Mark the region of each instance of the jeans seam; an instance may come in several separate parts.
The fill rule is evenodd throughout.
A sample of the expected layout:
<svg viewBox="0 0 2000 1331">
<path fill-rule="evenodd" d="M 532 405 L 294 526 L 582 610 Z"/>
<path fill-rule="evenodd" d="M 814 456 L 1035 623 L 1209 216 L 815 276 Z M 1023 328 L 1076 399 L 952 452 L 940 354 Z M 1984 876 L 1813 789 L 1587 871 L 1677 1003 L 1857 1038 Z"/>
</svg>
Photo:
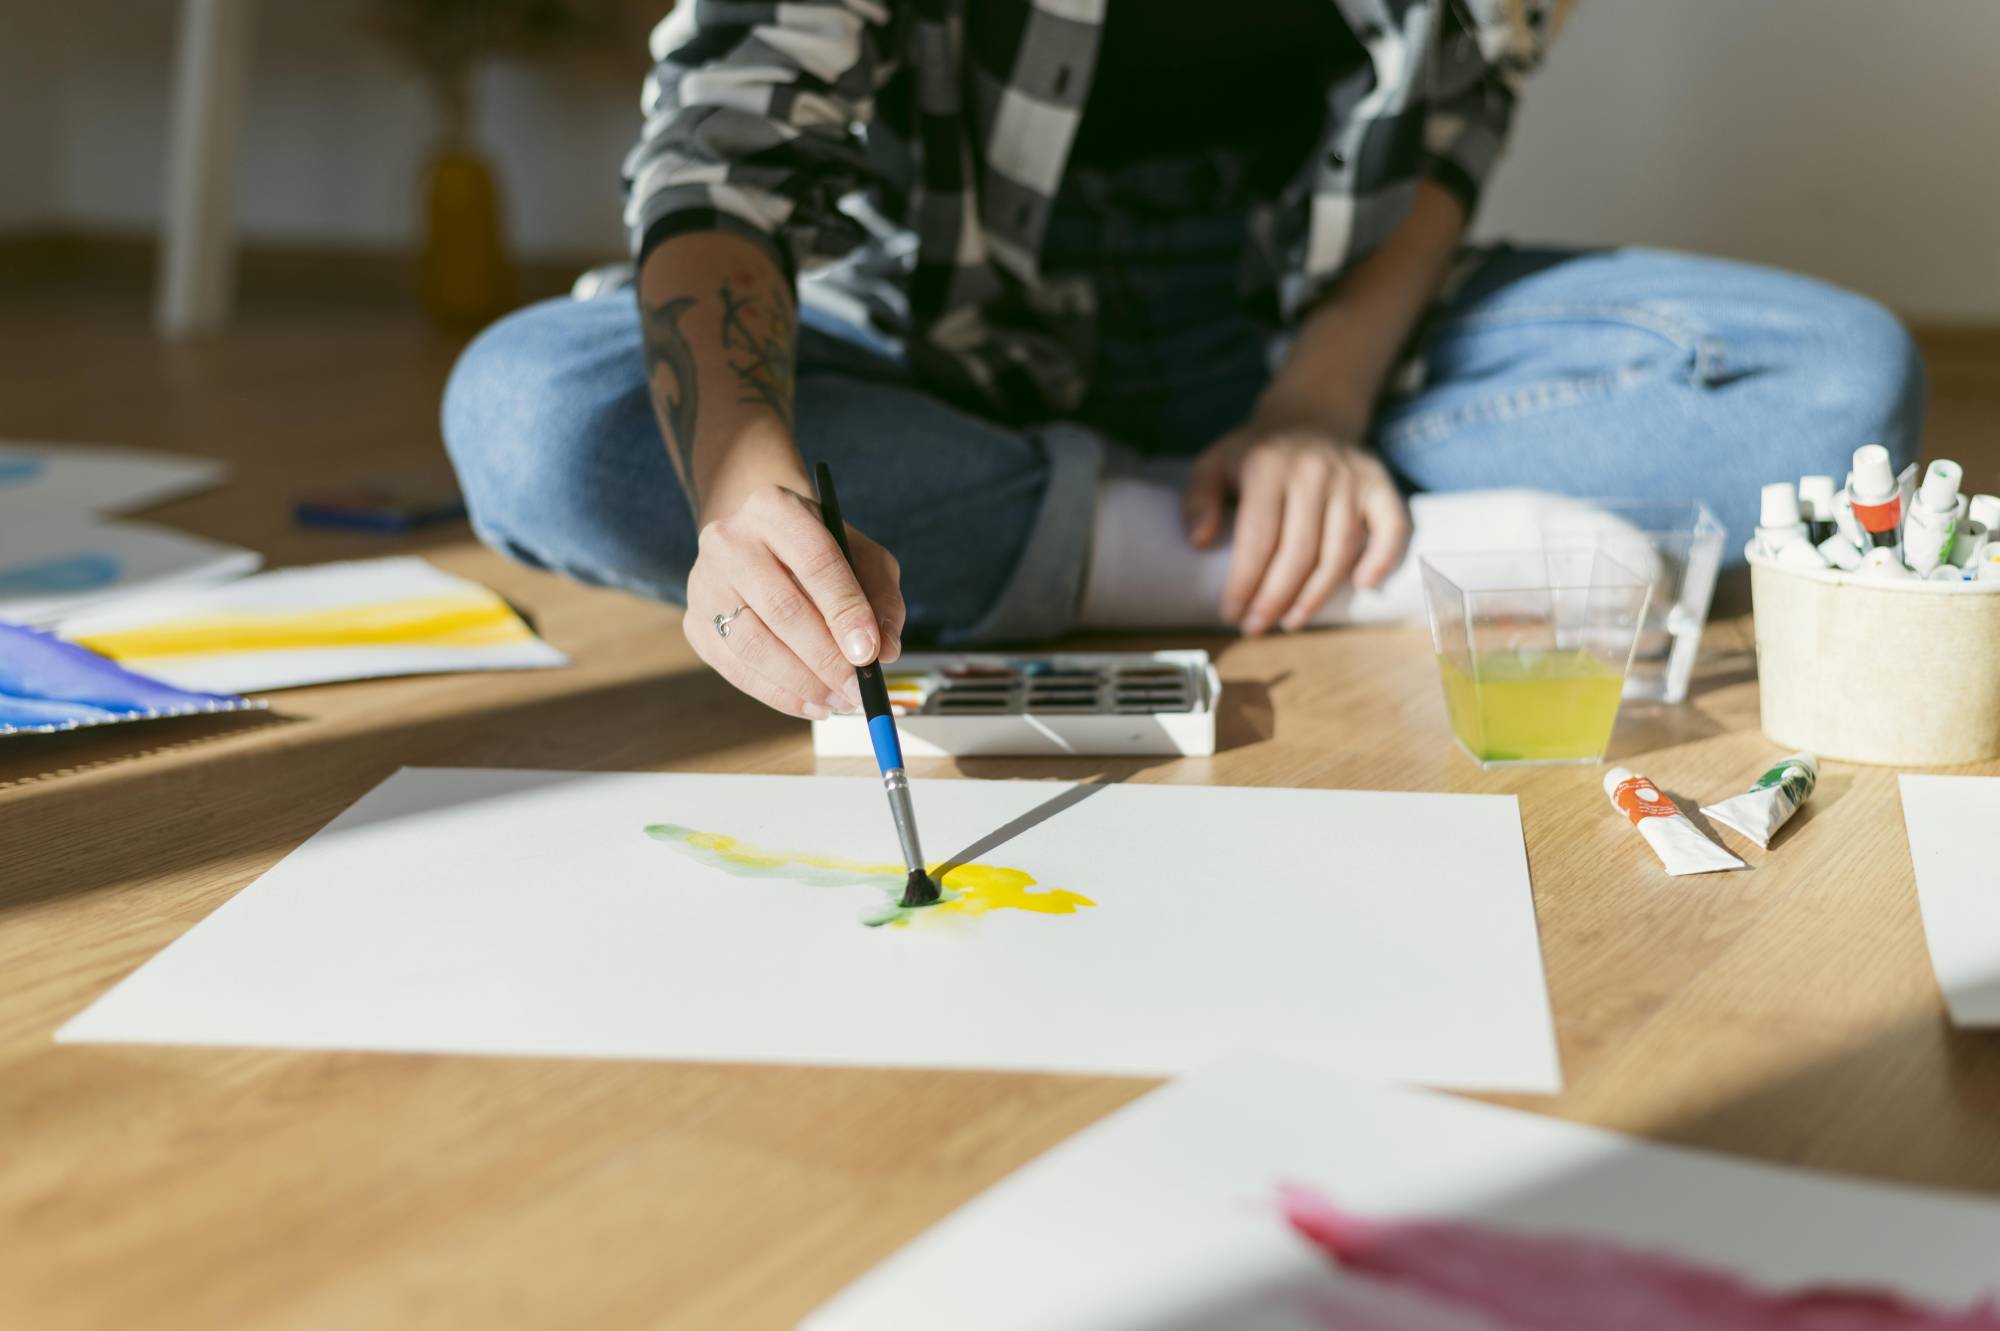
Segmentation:
<svg viewBox="0 0 2000 1331">
<path fill-rule="evenodd" d="M 1651 364 L 1623 366 L 1605 373 L 1519 385 L 1476 400 L 1419 413 L 1382 429 L 1378 442 L 1385 449 L 1431 444 L 1467 426 L 1521 417 L 1588 403 L 1660 378 L 1664 367 Z M 1615 323 L 1653 334 L 1683 355 L 1681 367 L 1696 385 L 1708 384 L 1723 373 L 1724 354 L 1721 344 L 1699 323 L 1651 306 L 1568 303 L 1510 308 L 1472 313 L 1448 320 L 1435 330 L 1432 341 L 1461 329 L 1504 328 L 1527 323 L 1576 322 Z"/>
</svg>

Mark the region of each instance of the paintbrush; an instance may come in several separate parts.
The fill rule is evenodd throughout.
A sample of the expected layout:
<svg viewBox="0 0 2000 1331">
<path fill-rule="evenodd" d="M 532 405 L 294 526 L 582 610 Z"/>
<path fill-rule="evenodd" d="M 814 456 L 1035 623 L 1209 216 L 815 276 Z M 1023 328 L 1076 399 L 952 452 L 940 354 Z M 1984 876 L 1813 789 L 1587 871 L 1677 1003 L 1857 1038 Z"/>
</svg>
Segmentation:
<svg viewBox="0 0 2000 1331">
<path fill-rule="evenodd" d="M 941 891 L 926 870 L 918 838 L 912 802 L 897 731 L 879 660 L 855 668 L 872 744 L 906 864 L 909 872 L 900 906 L 908 908 L 937 904 Z M 815 485 L 822 518 L 852 570 L 853 562 L 829 466 L 822 462 L 816 467 Z"/>
</svg>

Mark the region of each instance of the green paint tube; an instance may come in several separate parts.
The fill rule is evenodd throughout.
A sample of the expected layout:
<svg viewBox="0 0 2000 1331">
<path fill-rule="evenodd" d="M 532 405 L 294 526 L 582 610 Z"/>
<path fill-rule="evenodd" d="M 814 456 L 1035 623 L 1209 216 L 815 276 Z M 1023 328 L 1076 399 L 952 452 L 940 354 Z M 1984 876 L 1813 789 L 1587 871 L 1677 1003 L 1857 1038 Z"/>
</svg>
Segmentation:
<svg viewBox="0 0 2000 1331">
<path fill-rule="evenodd" d="M 1791 755 L 1762 774 L 1748 792 L 1712 806 L 1703 806 L 1701 812 L 1715 822 L 1722 824 L 1745 836 L 1761 848 L 1768 848 L 1771 839 L 1782 826 L 1810 797 L 1816 787 L 1818 768 L 1816 755 L 1802 752 Z"/>
</svg>

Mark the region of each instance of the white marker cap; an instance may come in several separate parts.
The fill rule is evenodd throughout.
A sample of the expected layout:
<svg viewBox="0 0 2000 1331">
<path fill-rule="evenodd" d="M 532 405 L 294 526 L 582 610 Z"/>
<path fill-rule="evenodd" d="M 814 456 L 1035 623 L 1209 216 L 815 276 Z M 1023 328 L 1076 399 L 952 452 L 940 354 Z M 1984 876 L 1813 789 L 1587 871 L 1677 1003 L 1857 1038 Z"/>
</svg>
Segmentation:
<svg viewBox="0 0 2000 1331">
<path fill-rule="evenodd" d="M 1887 448 L 1878 444 L 1869 444 L 1859 448 L 1854 452 L 1850 484 L 1853 495 L 1863 503 L 1883 503 L 1897 491 L 1897 480 Z"/>
<path fill-rule="evenodd" d="M 1956 511 L 1962 471 L 1958 464 L 1948 459 L 1940 459 L 1931 463 L 1925 473 L 1919 497 L 1924 507 L 1934 512 Z"/>
<path fill-rule="evenodd" d="M 1967 516 L 1983 525 L 1991 532 L 2000 528 L 2000 496 L 1983 494 L 1971 497 Z"/>
<path fill-rule="evenodd" d="M 1800 496 L 1796 488 L 1789 482 L 1773 482 L 1762 487 L 1760 527 L 1779 528 L 1792 526 L 1801 522 Z"/>
<path fill-rule="evenodd" d="M 1835 488 L 1833 478 L 1829 475 L 1808 475 L 1800 478 L 1798 485 L 1798 497 L 1803 516 L 1810 521 L 1832 521 L 1835 510 Z"/>
</svg>

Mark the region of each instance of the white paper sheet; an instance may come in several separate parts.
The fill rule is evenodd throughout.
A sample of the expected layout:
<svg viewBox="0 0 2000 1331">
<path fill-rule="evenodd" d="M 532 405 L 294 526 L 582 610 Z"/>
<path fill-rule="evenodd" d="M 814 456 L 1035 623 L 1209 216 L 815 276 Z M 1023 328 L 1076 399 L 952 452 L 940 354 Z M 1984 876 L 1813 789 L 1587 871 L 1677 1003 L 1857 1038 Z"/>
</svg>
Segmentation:
<svg viewBox="0 0 2000 1331">
<path fill-rule="evenodd" d="M 1310 1331 L 1495 1325 L 1448 1316 L 1454 1304 L 1416 1287 L 1347 1275 L 1287 1224 L 1277 1199 L 1281 1184 L 1302 1185 L 1367 1219 L 1461 1221 L 1519 1237 L 1574 1236 L 1729 1273 L 1768 1295 L 1833 1282 L 1961 1308 L 2000 1283 L 2000 1206 L 1972 1198 L 1835 1178 L 1681 1149 L 1423 1091 L 1366 1085 L 1331 1071 L 1239 1058 L 1160 1089 L 1047 1153 L 921 1236 L 805 1321 L 810 1331 L 1207 1331 Z M 1638 1327 L 1934 1326 L 1934 1322 L 1732 1320 L 1687 1307 L 1681 1320 L 1640 1317 L 1628 1305 L 1623 1315 L 1571 1321 L 1567 1331 Z M 1382 1295 L 1380 1318 L 1341 1320 L 1327 1316 L 1330 1296 Z"/>
<path fill-rule="evenodd" d="M 1096 902 L 1071 914 L 922 912 L 903 927 L 862 924 L 885 900 L 880 886 L 806 884 L 795 866 L 762 878 L 713 867 L 689 846 L 649 838 L 648 824 L 677 824 L 763 848 L 878 862 L 897 858 L 889 813 L 877 779 L 408 769 L 392 777 L 63 1029 L 62 1040 L 1158 1073 L 1184 1071 L 1240 1046 L 1338 1062 L 1380 1075 L 1457 1086 L 1553 1091 L 1560 1082 L 1516 803 L 1512 797 L 1140 785 L 1078 787 L 1038 782 L 915 782 L 923 838 L 939 862 L 1022 819 L 1021 830 L 972 859 L 1028 872 L 1042 889 L 1075 891 Z"/>
<path fill-rule="evenodd" d="M 83 514 L 0 511 L 0 620 L 46 626 L 80 610 L 166 589 L 205 586 L 253 572 L 262 561 L 258 553 L 159 527 L 133 522 L 105 522 Z"/>
<path fill-rule="evenodd" d="M 1933 968 L 1953 1024 L 1971 1027 L 2000 1026 L 2000 778 L 1901 774 L 1900 790 L 1923 922 Z"/>
<path fill-rule="evenodd" d="M 228 476 L 227 465 L 214 460 L 154 451 L 82 444 L 0 441 L 0 520 L 19 513 L 46 514 L 54 512 L 107 513 L 125 512 L 217 486 Z"/>
<path fill-rule="evenodd" d="M 499 596 L 477 583 L 451 575 L 417 557 L 393 557 L 275 570 L 225 585 L 113 603 L 65 618 L 56 626 L 61 635 L 110 656 L 121 664 L 183 688 L 209 692 L 246 693 L 351 679 L 475 670 L 551 668 L 568 664 L 564 654 L 539 638 Z"/>
</svg>

